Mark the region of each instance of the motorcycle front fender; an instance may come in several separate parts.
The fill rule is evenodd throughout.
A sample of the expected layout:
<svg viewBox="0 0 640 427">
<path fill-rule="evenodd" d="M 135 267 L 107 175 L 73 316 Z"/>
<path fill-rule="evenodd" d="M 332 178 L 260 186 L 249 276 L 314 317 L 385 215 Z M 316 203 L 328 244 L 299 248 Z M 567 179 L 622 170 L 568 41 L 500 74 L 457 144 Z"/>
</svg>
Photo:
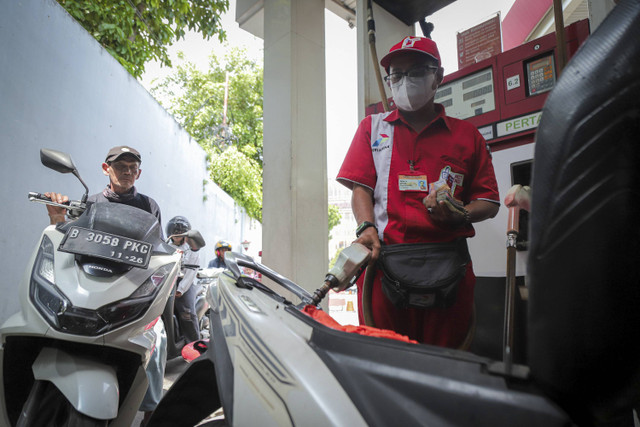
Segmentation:
<svg viewBox="0 0 640 427">
<path fill-rule="evenodd" d="M 55 385 L 76 410 L 90 417 L 103 420 L 116 418 L 118 413 L 118 397 L 119 391 L 117 377 L 115 371 L 112 367 L 84 357 L 72 355 L 61 350 L 47 347 L 42 349 L 32 366 L 32 370 L 36 380 L 50 381 Z"/>
</svg>

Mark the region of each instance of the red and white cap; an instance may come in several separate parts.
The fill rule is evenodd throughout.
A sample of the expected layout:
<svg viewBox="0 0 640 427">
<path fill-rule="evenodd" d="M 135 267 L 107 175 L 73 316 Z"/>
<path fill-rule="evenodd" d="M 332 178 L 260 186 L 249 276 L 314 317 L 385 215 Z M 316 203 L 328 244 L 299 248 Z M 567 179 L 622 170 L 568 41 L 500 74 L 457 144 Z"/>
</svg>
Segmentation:
<svg viewBox="0 0 640 427">
<path fill-rule="evenodd" d="M 406 37 L 400 42 L 391 47 L 388 54 L 383 57 L 380 62 L 383 67 L 388 71 L 392 59 L 398 55 L 408 51 L 416 52 L 427 55 L 436 60 L 439 67 L 441 63 L 440 55 L 436 44 L 432 39 L 423 37 L 411 36 Z"/>
</svg>

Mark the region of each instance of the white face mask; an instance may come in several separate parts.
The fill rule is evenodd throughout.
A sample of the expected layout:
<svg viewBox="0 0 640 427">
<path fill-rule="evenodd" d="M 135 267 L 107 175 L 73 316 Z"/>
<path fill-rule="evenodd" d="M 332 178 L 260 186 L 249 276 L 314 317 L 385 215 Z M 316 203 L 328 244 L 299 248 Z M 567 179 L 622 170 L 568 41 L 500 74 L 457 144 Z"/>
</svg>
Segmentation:
<svg viewBox="0 0 640 427">
<path fill-rule="evenodd" d="M 412 77 L 404 76 L 403 80 L 395 87 L 391 87 L 392 94 L 395 104 L 400 110 L 409 111 L 417 111 L 428 103 L 435 95 L 436 89 L 433 89 L 433 82 L 436 76 L 432 73 L 422 77 Z"/>
</svg>

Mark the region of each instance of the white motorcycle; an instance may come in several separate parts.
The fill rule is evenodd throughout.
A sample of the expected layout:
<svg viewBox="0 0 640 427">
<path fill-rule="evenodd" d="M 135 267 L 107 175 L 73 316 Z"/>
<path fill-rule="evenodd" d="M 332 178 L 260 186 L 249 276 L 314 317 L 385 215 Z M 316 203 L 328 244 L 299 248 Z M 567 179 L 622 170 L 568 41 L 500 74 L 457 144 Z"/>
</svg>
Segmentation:
<svg viewBox="0 0 640 427">
<path fill-rule="evenodd" d="M 209 288 L 217 279 L 221 273 L 226 269 L 222 268 L 205 268 L 197 270 L 197 285 L 200 286 L 200 290 L 196 299 L 196 313 L 199 320 L 199 324 L 202 338 L 207 340 L 210 336 L 209 324 L 209 318 L 208 314 L 209 310 L 209 305 L 206 299 L 206 295 Z"/>
<path fill-rule="evenodd" d="M 339 292 L 350 286 L 368 260 L 368 250 L 357 243 L 345 249 L 325 280 L 325 284 L 312 294 L 265 266 L 244 255 L 231 253 L 224 254 L 228 269 L 208 291 L 207 298 L 210 305 L 211 339 L 203 354 L 191 362 L 188 369 L 166 394 L 150 420 L 149 427 L 184 427 L 196 425 L 222 406 L 225 418 L 209 421 L 205 426 L 284 426 L 307 425 L 348 426 L 468 425 L 497 426 L 520 424 L 534 426 L 569 426 L 565 415 L 549 400 L 538 394 L 513 389 L 501 371 L 501 365 L 465 352 L 354 334 L 332 329 L 310 317 L 307 308 L 316 306 L 331 288 Z M 271 280 L 270 287 L 242 274 L 242 267 L 249 267 Z M 526 374 L 518 365 L 507 378 L 525 382 Z M 296 304 L 283 296 L 282 288 L 301 301 Z M 176 407 L 187 408 L 176 412 Z"/>
<path fill-rule="evenodd" d="M 32 256 L 20 285 L 20 311 L 7 320 L 0 330 L 0 425 L 37 426 L 131 426 L 148 384 L 145 367 L 154 348 L 156 335 L 153 327 L 162 312 L 180 269 L 180 255 L 162 241 L 160 225 L 154 216 L 140 209 L 116 203 L 86 204 L 88 191 L 69 155 L 53 150 L 41 149 L 41 160 L 44 165 L 57 171 L 76 175 L 87 190 L 81 200 L 60 206 L 39 193 L 29 193 L 29 200 L 65 207 L 72 221 L 46 227 Z"/>
</svg>

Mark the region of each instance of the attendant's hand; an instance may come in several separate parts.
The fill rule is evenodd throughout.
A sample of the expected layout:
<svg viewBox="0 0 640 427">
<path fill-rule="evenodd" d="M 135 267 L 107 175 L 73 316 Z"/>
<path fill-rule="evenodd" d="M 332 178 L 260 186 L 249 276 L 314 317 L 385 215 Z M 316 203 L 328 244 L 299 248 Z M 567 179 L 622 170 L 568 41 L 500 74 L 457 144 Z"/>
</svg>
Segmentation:
<svg viewBox="0 0 640 427">
<path fill-rule="evenodd" d="M 441 225 L 445 225 L 453 227 L 457 227 L 463 225 L 466 220 L 464 213 L 460 211 L 450 209 L 444 201 L 437 202 L 437 192 L 432 188 L 428 196 L 425 197 L 422 202 L 431 218 L 435 222 Z"/>
<path fill-rule="evenodd" d="M 50 218 L 50 224 L 56 224 L 60 222 L 64 222 L 66 220 L 66 216 L 67 210 L 61 207 L 46 205 L 47 210 Z M 53 202 L 57 203 L 62 204 L 69 201 L 68 196 L 53 192 L 47 192 L 43 194 L 50 198 Z"/>
<path fill-rule="evenodd" d="M 367 227 L 362 233 L 359 238 L 354 241 L 355 243 L 359 243 L 370 249 L 372 251 L 371 258 L 368 265 L 373 266 L 378 258 L 380 253 L 381 245 L 377 232 L 375 227 Z"/>
</svg>

